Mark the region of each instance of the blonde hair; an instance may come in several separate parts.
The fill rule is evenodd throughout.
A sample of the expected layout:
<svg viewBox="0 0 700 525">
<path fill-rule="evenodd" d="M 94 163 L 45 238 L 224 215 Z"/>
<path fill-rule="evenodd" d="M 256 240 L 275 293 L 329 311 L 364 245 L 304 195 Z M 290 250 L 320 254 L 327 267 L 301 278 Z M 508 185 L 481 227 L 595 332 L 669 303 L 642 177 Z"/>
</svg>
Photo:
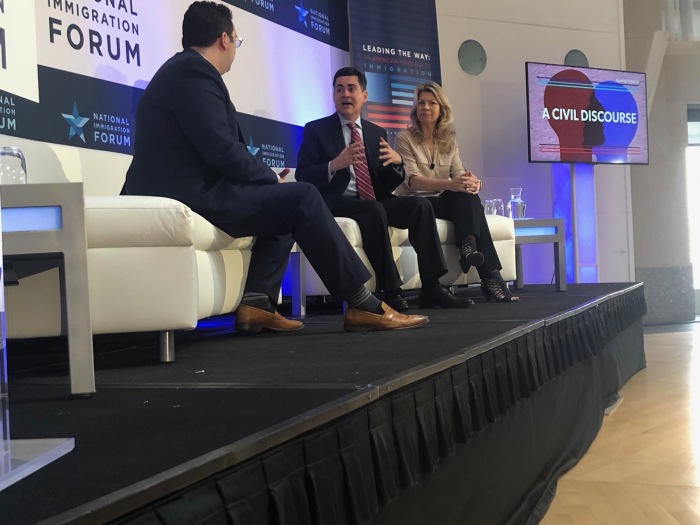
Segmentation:
<svg viewBox="0 0 700 525">
<path fill-rule="evenodd" d="M 424 139 L 419 121 L 417 115 L 417 108 L 419 97 L 424 93 L 430 93 L 435 97 L 440 107 L 440 113 L 435 125 L 434 138 L 440 152 L 445 153 L 449 151 L 456 134 L 452 124 L 453 120 L 451 107 L 443 88 L 437 83 L 431 81 L 426 83 L 417 85 L 414 91 L 414 100 L 410 115 L 411 123 L 408 129 L 412 136 L 423 143 Z"/>
</svg>

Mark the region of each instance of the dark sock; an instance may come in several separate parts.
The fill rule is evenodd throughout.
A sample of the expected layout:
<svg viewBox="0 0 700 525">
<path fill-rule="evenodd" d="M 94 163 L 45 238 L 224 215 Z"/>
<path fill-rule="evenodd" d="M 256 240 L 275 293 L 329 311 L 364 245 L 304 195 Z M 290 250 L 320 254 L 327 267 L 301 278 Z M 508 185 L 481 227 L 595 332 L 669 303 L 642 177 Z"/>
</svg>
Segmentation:
<svg viewBox="0 0 700 525">
<path fill-rule="evenodd" d="M 265 294 L 257 292 L 245 292 L 242 299 L 240 304 L 256 308 L 270 312 L 274 312 L 275 310 L 270 301 L 269 297 Z"/>
<path fill-rule="evenodd" d="M 468 235 L 463 239 L 458 247 L 459 248 L 467 244 L 471 241 L 476 242 L 476 237 L 473 235 Z"/>
<path fill-rule="evenodd" d="M 381 306 L 381 301 L 373 295 L 363 286 L 351 296 L 347 298 L 348 307 L 369 312 L 381 314 L 383 313 Z"/>
<path fill-rule="evenodd" d="M 401 295 L 402 290 L 400 289 L 402 288 L 396 288 L 396 289 L 385 291 L 385 299 L 389 298 L 393 298 L 398 296 Z"/>
<path fill-rule="evenodd" d="M 422 289 L 428 292 L 432 292 L 439 291 L 440 287 L 440 283 L 439 280 L 435 279 L 436 280 L 431 280 L 423 281 L 422 284 Z"/>
</svg>

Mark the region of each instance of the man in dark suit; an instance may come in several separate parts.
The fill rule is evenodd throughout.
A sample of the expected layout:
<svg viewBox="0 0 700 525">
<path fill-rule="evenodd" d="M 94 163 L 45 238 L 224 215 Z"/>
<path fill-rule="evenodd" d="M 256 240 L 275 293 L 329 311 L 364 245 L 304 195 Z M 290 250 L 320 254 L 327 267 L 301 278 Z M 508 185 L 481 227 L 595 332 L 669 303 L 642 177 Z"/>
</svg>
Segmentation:
<svg viewBox="0 0 700 525">
<path fill-rule="evenodd" d="M 365 74 L 350 66 L 336 71 L 333 82 L 334 101 L 337 112 L 329 116 L 306 124 L 299 153 L 296 180 L 312 183 L 317 187 L 333 215 L 352 218 L 357 221 L 361 232 L 364 249 L 376 275 L 378 291 L 384 290 L 384 301 L 397 311 L 404 311 L 409 307 L 400 290 L 402 283 L 393 258 L 388 229 L 388 225 L 409 230 L 409 240 L 416 251 L 422 285 L 419 300 L 420 307 L 464 308 L 473 305 L 472 299 L 456 296 L 440 285 L 439 278 L 447 272 L 432 207 L 427 200 L 420 197 L 397 197 L 391 193 L 403 181 L 405 176 L 400 155 L 386 142 L 387 135 L 384 129 L 360 117 L 362 108 L 367 98 Z"/>
<path fill-rule="evenodd" d="M 272 305 L 276 301 L 292 244 L 295 239 L 332 294 L 348 302 L 349 308 L 345 316 L 345 329 L 354 330 L 409 328 L 427 323 L 427 317 L 400 315 L 371 295 L 364 285 L 370 275 L 332 218 L 315 187 L 302 183 L 280 184 L 277 174 L 248 153 L 238 125 L 236 110 L 221 76 L 229 71 L 242 40 L 237 36 L 229 7 L 209 1 L 192 3 L 183 18 L 183 50 L 167 61 L 157 72 L 144 93 L 137 109 L 134 154 L 122 193 L 163 196 L 181 201 L 233 237 L 256 236 L 242 301 L 236 312 L 236 329 L 256 333 L 262 330 L 291 331 L 304 327 L 300 321 L 286 319 L 278 314 Z"/>
</svg>

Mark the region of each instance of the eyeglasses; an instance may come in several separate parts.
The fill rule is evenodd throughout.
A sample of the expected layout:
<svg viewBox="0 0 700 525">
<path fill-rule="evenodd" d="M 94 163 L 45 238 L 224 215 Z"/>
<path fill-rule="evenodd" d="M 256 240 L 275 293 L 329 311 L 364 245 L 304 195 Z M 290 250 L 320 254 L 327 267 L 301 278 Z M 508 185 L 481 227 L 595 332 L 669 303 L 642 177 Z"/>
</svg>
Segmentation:
<svg viewBox="0 0 700 525">
<path fill-rule="evenodd" d="M 238 48 L 240 47 L 243 41 L 244 40 L 240 37 L 239 36 L 233 37 L 233 35 L 229 35 L 230 42 L 234 43 L 235 47 Z"/>
</svg>

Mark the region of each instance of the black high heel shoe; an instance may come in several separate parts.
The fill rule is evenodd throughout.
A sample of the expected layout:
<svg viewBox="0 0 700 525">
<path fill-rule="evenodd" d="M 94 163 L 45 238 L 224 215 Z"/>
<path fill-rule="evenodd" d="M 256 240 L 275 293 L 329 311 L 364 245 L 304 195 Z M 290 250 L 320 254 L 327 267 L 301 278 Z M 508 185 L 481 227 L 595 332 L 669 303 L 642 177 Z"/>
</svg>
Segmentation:
<svg viewBox="0 0 700 525">
<path fill-rule="evenodd" d="M 503 279 L 499 271 L 494 271 L 491 278 L 486 278 L 481 280 L 481 290 L 485 298 L 489 302 L 493 301 L 500 302 L 516 302 L 521 301 L 519 297 L 512 294 Z"/>
<path fill-rule="evenodd" d="M 459 262 L 462 270 L 465 274 L 469 272 L 471 266 L 478 266 L 482 265 L 484 261 L 484 257 L 482 253 L 478 251 L 475 239 L 469 237 L 463 244 L 460 249 Z"/>
</svg>

